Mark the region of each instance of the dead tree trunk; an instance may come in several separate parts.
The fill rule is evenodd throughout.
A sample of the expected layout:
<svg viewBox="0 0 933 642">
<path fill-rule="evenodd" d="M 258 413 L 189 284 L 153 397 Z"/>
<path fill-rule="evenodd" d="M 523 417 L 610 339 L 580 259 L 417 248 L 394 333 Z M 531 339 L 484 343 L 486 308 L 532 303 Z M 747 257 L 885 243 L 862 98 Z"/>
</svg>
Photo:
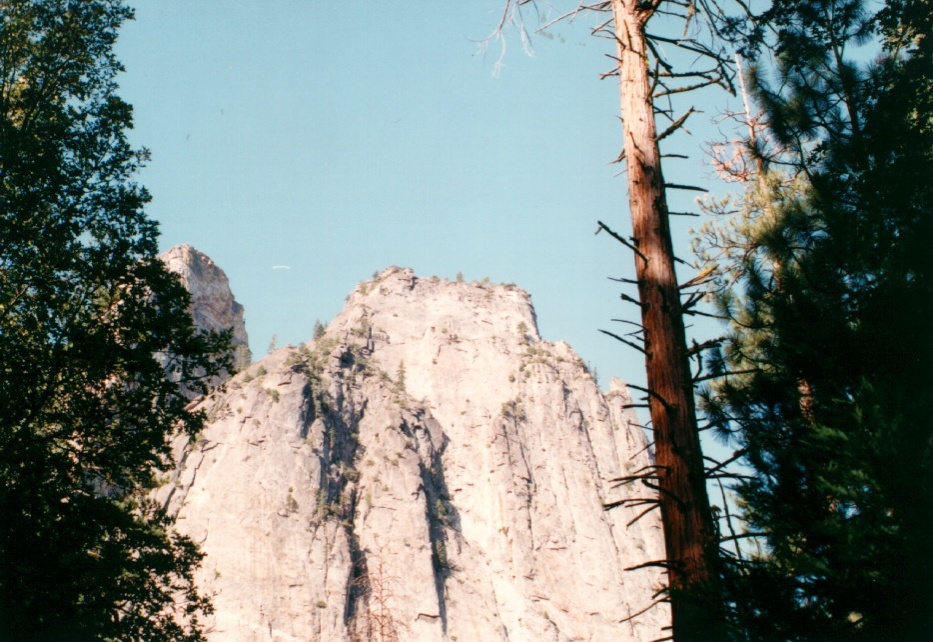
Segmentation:
<svg viewBox="0 0 933 642">
<path fill-rule="evenodd" d="M 617 43 L 621 107 L 636 269 L 644 335 L 649 403 L 656 450 L 657 482 L 666 547 L 672 615 L 673 637 L 676 642 L 716 640 L 723 633 L 716 567 L 717 544 L 705 482 L 680 297 L 676 275 L 657 132 L 645 28 L 655 4 L 633 0 L 612 0 L 615 38 Z"/>
</svg>

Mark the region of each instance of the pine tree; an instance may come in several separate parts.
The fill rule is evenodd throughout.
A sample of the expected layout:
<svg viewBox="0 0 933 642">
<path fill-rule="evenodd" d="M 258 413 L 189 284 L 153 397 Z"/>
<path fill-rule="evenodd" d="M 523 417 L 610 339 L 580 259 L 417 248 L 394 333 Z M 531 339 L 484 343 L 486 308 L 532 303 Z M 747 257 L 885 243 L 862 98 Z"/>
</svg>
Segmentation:
<svg viewBox="0 0 933 642">
<path fill-rule="evenodd" d="M 171 520 L 147 496 L 157 471 L 172 465 L 170 439 L 179 432 L 196 433 L 204 418 L 187 410 L 182 388 L 204 391 L 203 381 L 231 363 L 221 355 L 225 337 L 195 333 L 188 309 L 189 295 L 157 258 L 157 225 L 142 211 L 149 194 L 132 180 L 147 154 L 130 146 L 125 136 L 132 123 L 132 109 L 116 95 L 116 76 L 123 69 L 112 52 L 119 26 L 133 14 L 120 0 L 1 0 L 0 9 L 0 375 L 0 640 L 202 640 L 198 618 L 211 608 L 194 587 L 192 575 L 202 557 L 194 543 L 174 533 Z"/>
<path fill-rule="evenodd" d="M 708 232 L 706 257 L 725 262 L 719 281 L 719 309 L 732 320 L 728 340 L 712 361 L 712 373 L 722 375 L 705 393 L 704 410 L 723 435 L 734 439 L 751 473 L 737 488 L 746 534 L 762 546 L 753 556 L 739 548 L 730 580 L 738 630 L 751 640 L 916 640 L 931 630 L 933 567 L 927 530 L 933 521 L 933 346 L 927 329 L 933 310 L 933 265 L 924 246 L 933 231 L 933 130 L 930 2 L 893 0 L 876 12 L 857 0 L 779 0 L 760 18 L 746 43 L 755 47 L 771 28 L 779 81 L 768 85 L 761 65 L 753 77 L 768 129 L 780 152 L 762 155 L 761 139 L 751 145 L 760 169 L 732 227 Z M 859 65 L 847 50 L 867 40 L 880 45 L 881 57 L 872 65 Z"/>
</svg>

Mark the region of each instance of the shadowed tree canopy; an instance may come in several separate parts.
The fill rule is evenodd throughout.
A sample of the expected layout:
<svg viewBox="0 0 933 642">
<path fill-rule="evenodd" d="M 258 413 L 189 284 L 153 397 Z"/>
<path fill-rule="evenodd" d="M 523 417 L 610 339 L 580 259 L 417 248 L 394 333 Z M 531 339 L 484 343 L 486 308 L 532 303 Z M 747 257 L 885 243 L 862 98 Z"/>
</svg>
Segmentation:
<svg viewBox="0 0 933 642">
<path fill-rule="evenodd" d="M 740 29 L 749 54 L 757 63 L 749 77 L 763 112 L 760 133 L 748 147 L 758 169 L 731 223 L 708 230 L 704 251 L 720 268 L 719 308 L 731 321 L 730 335 L 711 366 L 722 377 L 705 393 L 704 407 L 713 424 L 738 444 L 752 473 L 738 488 L 746 530 L 760 546 L 756 554 L 737 549 L 730 580 L 738 629 L 748 640 L 923 640 L 933 625 L 933 562 L 928 535 L 933 519 L 933 346 L 928 333 L 933 310 L 933 265 L 927 247 L 933 231 L 933 39 L 933 8 L 928 0 L 892 0 L 883 5 L 855 0 L 780 0 Z M 867 43 L 871 56 L 855 48 Z"/>
<path fill-rule="evenodd" d="M 180 385 L 203 390 L 202 379 L 229 365 L 225 336 L 200 334 L 192 327 L 186 291 L 157 258 L 157 225 L 142 211 L 149 194 L 132 180 L 147 154 L 128 145 L 125 132 L 132 125 L 132 108 L 116 95 L 116 75 L 123 69 L 112 53 L 119 26 L 133 14 L 120 0 L 0 0 L 0 516 L 0 640 L 201 640 L 198 618 L 210 605 L 194 588 L 191 575 L 202 557 L 192 542 L 173 533 L 171 521 L 146 498 L 157 470 L 171 465 L 170 439 L 179 432 L 196 433 L 203 417 L 188 411 Z"/>
</svg>

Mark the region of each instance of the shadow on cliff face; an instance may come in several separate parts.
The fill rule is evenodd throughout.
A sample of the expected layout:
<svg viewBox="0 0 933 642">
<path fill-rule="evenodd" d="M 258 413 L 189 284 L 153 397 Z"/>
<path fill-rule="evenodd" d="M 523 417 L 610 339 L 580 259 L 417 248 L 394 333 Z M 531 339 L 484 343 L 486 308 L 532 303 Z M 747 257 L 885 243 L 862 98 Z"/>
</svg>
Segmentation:
<svg viewBox="0 0 933 642">
<path fill-rule="evenodd" d="M 431 449 L 430 458 L 427 465 L 423 458 L 419 462 L 419 470 L 421 477 L 425 503 L 425 510 L 432 550 L 432 561 L 437 599 L 443 632 L 447 633 L 446 583 L 451 573 L 457 570 L 451 563 L 448 553 L 448 532 L 460 533 L 460 515 L 450 500 L 442 459 L 443 452 L 449 441 L 446 435 L 442 435 L 440 447 Z M 405 434 L 413 430 L 408 426 L 403 424 L 402 429 Z M 426 428 L 422 428 L 430 440 L 431 431 Z M 438 425 L 437 432 L 441 432 Z M 433 422 L 432 418 L 427 419 Z"/>
</svg>

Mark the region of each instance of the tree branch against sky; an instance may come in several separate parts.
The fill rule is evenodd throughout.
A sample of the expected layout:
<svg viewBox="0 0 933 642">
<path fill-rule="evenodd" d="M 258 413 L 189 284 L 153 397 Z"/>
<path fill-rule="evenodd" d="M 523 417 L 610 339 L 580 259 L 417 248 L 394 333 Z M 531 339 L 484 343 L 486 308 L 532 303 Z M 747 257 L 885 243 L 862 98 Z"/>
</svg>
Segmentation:
<svg viewBox="0 0 933 642">
<path fill-rule="evenodd" d="M 673 638 L 679 642 L 721 638 L 724 624 L 718 586 L 718 540 L 706 488 L 706 479 L 695 409 L 694 392 L 684 325 L 684 308 L 676 274 L 666 190 L 691 187 L 664 183 L 659 141 L 683 126 L 694 107 L 674 116 L 672 96 L 715 84 L 731 89 L 731 70 L 724 54 L 716 48 L 716 41 L 707 39 L 696 14 L 716 9 L 713 3 L 697 2 L 615 0 L 577 5 L 555 20 L 569 19 L 587 11 L 604 17 L 593 32 L 615 42 L 615 70 L 608 75 L 618 76 L 623 139 L 621 161 L 625 163 L 632 231 L 628 241 L 601 221 L 598 226 L 623 244 L 634 255 L 638 300 L 641 317 L 640 330 L 633 335 L 645 357 L 647 376 L 646 400 L 650 411 L 657 465 L 639 480 L 657 491 L 665 537 Z M 537 5 L 530 0 L 509 0 L 498 29 L 515 24 L 524 43 L 528 39 L 523 12 Z M 665 46 L 693 55 L 695 61 L 686 63 L 664 55 Z M 653 35 L 648 29 L 665 18 L 674 20 L 682 30 L 679 34 L 663 23 Z M 660 133 L 655 119 L 660 113 L 672 124 Z"/>
</svg>

